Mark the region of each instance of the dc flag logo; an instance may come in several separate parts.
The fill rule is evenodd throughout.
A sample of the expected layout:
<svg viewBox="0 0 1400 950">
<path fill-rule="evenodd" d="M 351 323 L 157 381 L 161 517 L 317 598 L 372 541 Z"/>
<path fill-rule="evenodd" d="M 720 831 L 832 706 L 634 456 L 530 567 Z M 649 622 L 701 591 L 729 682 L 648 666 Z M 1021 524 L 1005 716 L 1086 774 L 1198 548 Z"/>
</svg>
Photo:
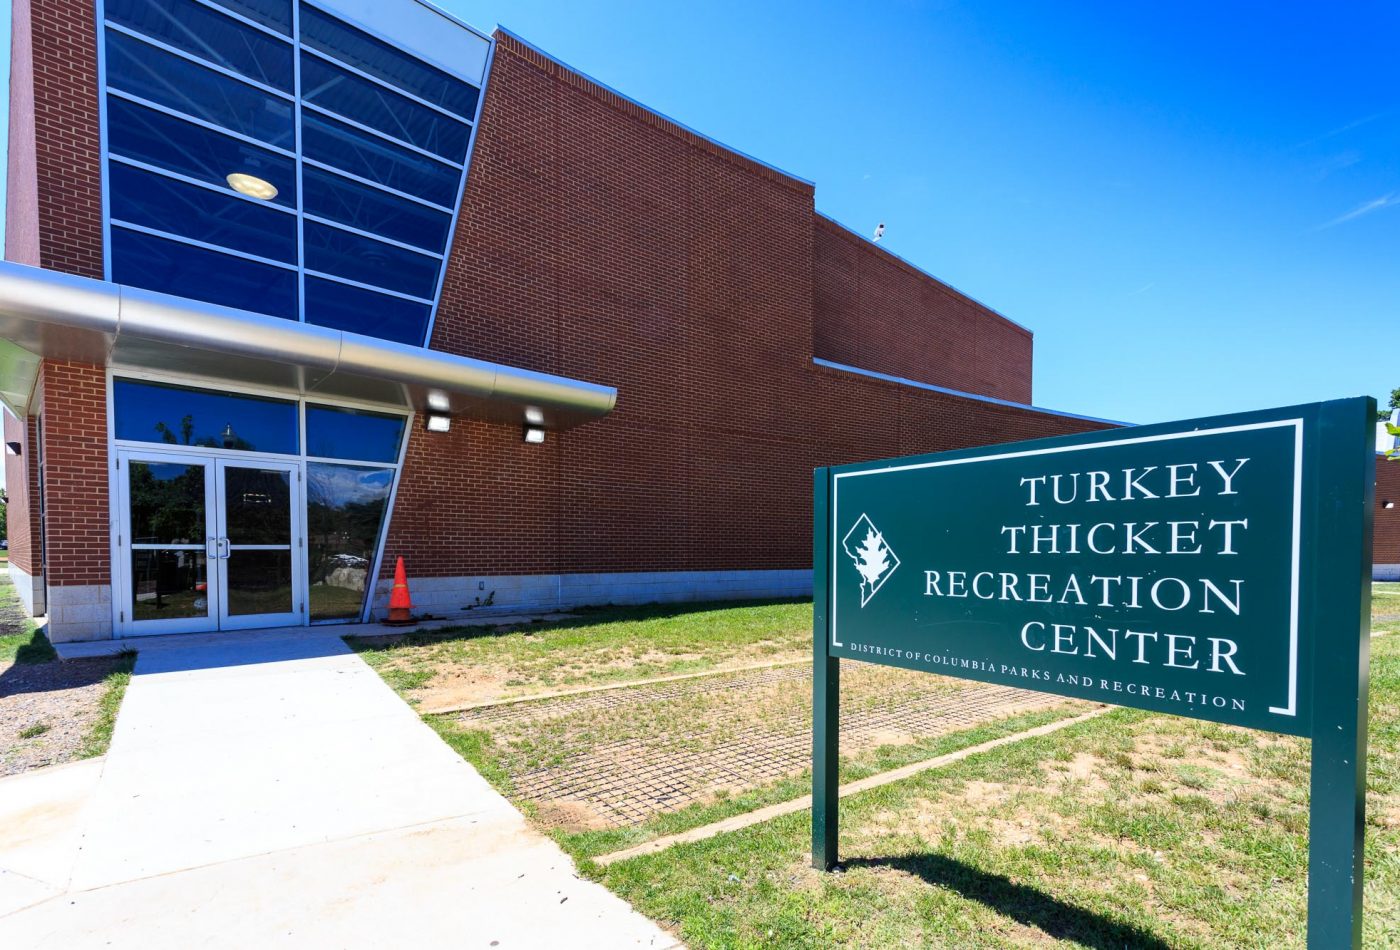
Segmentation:
<svg viewBox="0 0 1400 950">
<path fill-rule="evenodd" d="M 885 541 L 881 532 L 875 527 L 866 514 L 861 514 L 842 542 L 842 547 L 860 575 L 861 603 L 862 609 L 900 565 L 899 559 Z"/>
</svg>

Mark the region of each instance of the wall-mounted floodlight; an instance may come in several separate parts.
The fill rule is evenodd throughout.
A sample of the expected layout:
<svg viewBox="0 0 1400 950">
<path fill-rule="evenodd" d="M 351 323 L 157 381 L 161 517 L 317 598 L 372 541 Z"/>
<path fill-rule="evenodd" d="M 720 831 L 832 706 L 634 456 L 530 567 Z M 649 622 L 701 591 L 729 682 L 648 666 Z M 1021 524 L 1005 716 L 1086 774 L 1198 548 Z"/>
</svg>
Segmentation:
<svg viewBox="0 0 1400 950">
<path fill-rule="evenodd" d="M 5 446 L 7 455 L 17 456 L 21 455 L 22 443 L 17 441 L 6 441 Z"/>
<path fill-rule="evenodd" d="M 450 401 L 446 393 L 439 390 L 432 390 L 427 395 L 427 404 L 430 410 L 442 413 L 447 412 L 450 408 Z"/>
<path fill-rule="evenodd" d="M 1396 506 L 1394 501 L 1387 500 L 1382 503 L 1382 507 L 1387 510 L 1392 509 Z M 10 445 L 15 445 L 15 443 L 7 443 Z M 18 454 L 17 452 L 13 454 Z"/>
<path fill-rule="evenodd" d="M 545 440 L 545 429 L 535 426 L 527 426 L 524 430 L 524 441 L 529 444 L 542 444 Z"/>
<path fill-rule="evenodd" d="M 451 417 L 446 415 L 432 414 L 428 414 L 426 422 L 426 429 L 430 432 L 449 432 L 451 423 Z"/>
<path fill-rule="evenodd" d="M 532 406 L 526 407 L 524 415 L 526 423 L 533 426 L 541 426 L 544 422 L 544 414 L 541 408 Z"/>
</svg>

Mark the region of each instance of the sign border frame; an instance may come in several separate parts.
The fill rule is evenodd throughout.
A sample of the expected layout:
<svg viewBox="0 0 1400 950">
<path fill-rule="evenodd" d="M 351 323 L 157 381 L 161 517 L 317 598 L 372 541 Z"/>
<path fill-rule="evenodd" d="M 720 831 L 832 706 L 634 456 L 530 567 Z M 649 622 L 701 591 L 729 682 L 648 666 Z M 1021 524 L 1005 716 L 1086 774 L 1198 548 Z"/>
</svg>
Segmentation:
<svg viewBox="0 0 1400 950">
<path fill-rule="evenodd" d="M 840 532 L 839 500 L 841 479 L 975 463 L 979 462 L 1066 453 L 1108 447 L 1178 440 L 1264 429 L 1290 427 L 1294 428 L 1291 546 L 1290 625 L 1289 669 L 1287 686 L 1288 706 L 1270 706 L 1268 712 L 1291 717 L 1297 717 L 1299 662 L 1299 586 L 1301 551 L 1301 518 L 1304 457 L 1304 420 L 1301 416 L 1271 421 L 1101 441 L 1077 442 L 1072 444 L 881 467 L 832 473 L 830 522 L 832 526 L 830 602 L 830 643 L 835 647 L 845 646 L 837 638 L 837 594 L 841 585 L 835 583 L 840 545 L 836 537 Z"/>
</svg>

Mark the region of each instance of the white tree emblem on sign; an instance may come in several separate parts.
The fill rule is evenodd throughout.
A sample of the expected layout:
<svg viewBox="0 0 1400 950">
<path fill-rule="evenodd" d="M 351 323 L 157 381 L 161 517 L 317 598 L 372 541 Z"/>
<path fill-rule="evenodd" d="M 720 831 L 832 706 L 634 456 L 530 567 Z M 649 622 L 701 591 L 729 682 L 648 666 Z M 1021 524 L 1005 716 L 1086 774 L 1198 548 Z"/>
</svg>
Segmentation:
<svg viewBox="0 0 1400 950">
<path fill-rule="evenodd" d="M 861 578 L 861 607 L 863 608 L 900 564 L 899 559 L 885 541 L 882 534 L 873 524 L 864 512 L 858 519 L 842 541 L 843 549 L 853 562 Z"/>
</svg>

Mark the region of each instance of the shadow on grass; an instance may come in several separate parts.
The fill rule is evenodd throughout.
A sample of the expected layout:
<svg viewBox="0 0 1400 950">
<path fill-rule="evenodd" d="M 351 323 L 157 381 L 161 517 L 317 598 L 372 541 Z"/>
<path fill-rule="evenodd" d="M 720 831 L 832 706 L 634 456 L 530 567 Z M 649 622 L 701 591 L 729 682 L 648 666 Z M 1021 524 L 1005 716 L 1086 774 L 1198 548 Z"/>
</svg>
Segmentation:
<svg viewBox="0 0 1400 950">
<path fill-rule="evenodd" d="M 13 658 L 15 663 L 23 663 L 28 666 L 34 663 L 47 663 L 51 660 L 59 659 L 59 654 L 42 631 L 34 630 L 28 639 L 24 639 L 24 634 L 9 634 L 0 645 L 0 661 Z"/>
<path fill-rule="evenodd" d="M 31 641 L 20 646 L 14 663 L 5 667 L 0 674 L 0 698 L 81 688 L 103 682 L 114 672 L 129 672 L 134 662 L 134 650 L 115 655 L 61 660 L 42 634 L 36 633 Z"/>
<path fill-rule="evenodd" d="M 1141 928 L 1058 899 L 1032 886 L 1015 882 L 1004 876 L 990 873 L 939 853 L 886 858 L 855 858 L 843 863 L 845 867 L 890 868 L 920 877 L 928 883 L 955 891 L 1025 925 L 1037 927 L 1053 938 L 1072 941 L 1095 950 L 1122 950 L 1125 946 L 1144 950 L 1170 950 L 1171 945 Z"/>
<path fill-rule="evenodd" d="M 733 608 L 772 606 L 811 602 L 809 597 L 653 604 L 637 606 L 606 606 L 570 608 L 567 615 L 552 619 L 548 613 L 538 613 L 539 620 L 498 624 L 484 623 L 472 626 L 450 626 L 429 630 L 416 630 L 403 634 L 344 637 L 347 644 L 358 652 L 493 638 L 525 631 L 532 633 L 566 627 L 576 629 L 622 622 L 635 622 L 682 617 L 691 614 Z M 512 612 L 520 614 L 537 614 L 527 608 Z"/>
</svg>

